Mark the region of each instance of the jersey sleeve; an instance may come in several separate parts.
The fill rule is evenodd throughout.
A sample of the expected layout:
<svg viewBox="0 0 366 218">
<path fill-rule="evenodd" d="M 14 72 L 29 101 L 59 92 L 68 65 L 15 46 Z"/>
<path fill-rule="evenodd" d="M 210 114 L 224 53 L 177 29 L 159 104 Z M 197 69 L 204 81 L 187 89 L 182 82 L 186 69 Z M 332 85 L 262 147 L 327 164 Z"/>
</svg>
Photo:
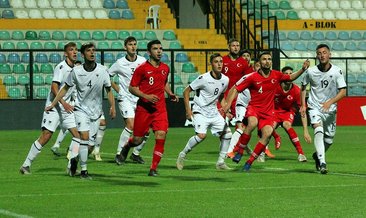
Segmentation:
<svg viewBox="0 0 366 218">
<path fill-rule="evenodd" d="M 53 74 L 53 78 L 52 81 L 54 82 L 61 83 L 62 79 L 62 70 L 61 70 L 63 66 L 61 65 L 57 66 L 56 65 L 56 69 L 55 67 Z"/>
<path fill-rule="evenodd" d="M 142 78 L 144 73 L 144 69 L 143 65 L 141 65 L 136 68 L 131 80 L 130 85 L 130 86 L 137 87 L 139 86 L 141 81 L 142 81 Z"/>
<path fill-rule="evenodd" d="M 117 73 L 118 75 L 119 70 L 119 66 L 118 62 L 115 62 L 108 70 L 109 76 L 112 77 L 116 75 Z"/>
<path fill-rule="evenodd" d="M 302 74 L 304 75 L 302 80 L 301 83 L 304 87 L 305 86 L 309 83 L 309 70 L 307 70 Z"/>
<path fill-rule="evenodd" d="M 280 72 L 277 71 L 277 73 L 280 77 L 280 81 L 290 81 L 291 79 L 289 74 L 284 74 Z"/>
<path fill-rule="evenodd" d="M 66 79 L 65 84 L 70 87 L 74 86 L 74 82 L 76 79 L 76 75 L 74 70 L 72 70 Z"/>
<path fill-rule="evenodd" d="M 192 82 L 191 82 L 189 86 L 190 86 L 192 90 L 197 90 L 201 88 L 201 86 L 202 88 L 204 84 L 206 84 L 205 80 L 203 75 L 201 75 Z"/>
<path fill-rule="evenodd" d="M 235 85 L 238 92 L 241 92 L 250 86 L 254 74 L 252 72 L 251 74 L 243 76 L 241 79 L 239 79 Z"/>
<path fill-rule="evenodd" d="M 109 74 L 107 68 L 105 69 L 104 78 L 105 76 L 103 83 L 105 87 L 111 87 L 111 79 Z"/>
<path fill-rule="evenodd" d="M 340 70 L 338 75 L 337 73 L 337 80 L 336 78 L 337 88 L 339 89 L 348 87 L 347 86 L 347 85 L 345 81 L 341 70 Z"/>
</svg>

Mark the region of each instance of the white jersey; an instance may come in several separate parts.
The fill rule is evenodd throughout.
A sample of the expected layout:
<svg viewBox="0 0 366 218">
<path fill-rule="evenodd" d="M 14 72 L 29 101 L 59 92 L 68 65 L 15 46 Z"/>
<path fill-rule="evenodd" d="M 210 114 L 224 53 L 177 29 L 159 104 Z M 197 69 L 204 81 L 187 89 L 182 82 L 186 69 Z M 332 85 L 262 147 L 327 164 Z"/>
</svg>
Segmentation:
<svg viewBox="0 0 366 218">
<path fill-rule="evenodd" d="M 336 96 L 340 88 L 344 88 L 347 86 L 344 79 L 341 68 L 332 64 L 330 68 L 327 72 L 323 72 L 318 69 L 318 66 L 314 66 L 310 68 L 305 72 L 304 71 L 304 76 L 302 81 L 302 85 L 306 85 L 310 83 L 310 91 L 308 101 L 308 107 L 311 108 L 321 110 L 322 106 L 321 104 Z M 337 103 L 331 105 L 329 112 L 334 112 L 337 108 Z"/>
<path fill-rule="evenodd" d="M 79 110 L 85 113 L 92 119 L 98 119 L 102 114 L 102 105 L 103 87 L 111 87 L 111 83 L 109 75 L 106 67 L 102 65 L 97 63 L 95 68 L 93 71 L 89 72 L 84 69 L 84 65 L 74 67 L 72 71 L 66 81 L 66 84 L 71 87 L 75 85 L 77 93 L 77 98 L 75 104 L 75 110 Z"/>
<path fill-rule="evenodd" d="M 192 113 L 199 113 L 207 117 L 214 117 L 220 115 L 218 111 L 217 104 L 219 98 L 221 94 L 225 92 L 228 87 L 229 78 L 222 73 L 220 79 L 215 79 L 211 74 L 211 72 L 207 72 L 197 78 L 189 85 L 192 90 L 196 91 L 193 101 L 194 103 Z"/>
<path fill-rule="evenodd" d="M 237 101 L 236 102 L 236 106 L 241 106 L 247 108 L 248 105 L 251 98 L 250 92 L 249 89 L 246 89 L 242 91 L 243 92 L 238 93 Z"/>
<path fill-rule="evenodd" d="M 52 81 L 58 83 L 60 88 L 64 85 L 66 80 L 73 68 L 67 64 L 66 60 L 65 60 L 61 62 L 55 67 L 53 74 L 53 78 Z M 72 98 L 74 89 L 72 88 L 70 88 L 63 98 L 67 103 L 72 103 L 70 102 L 75 99 Z M 46 105 L 46 106 L 50 105 L 53 100 L 55 97 L 51 90 L 47 98 Z M 62 104 L 58 104 L 58 107 L 62 110 L 60 111 L 64 111 Z"/>
<path fill-rule="evenodd" d="M 112 77 L 116 75 L 117 74 L 119 78 L 119 87 L 120 89 L 118 99 L 119 100 L 123 99 L 121 98 L 126 98 L 131 101 L 135 103 L 137 103 L 138 99 L 138 97 L 134 95 L 132 95 L 129 91 L 129 87 L 132 76 L 134 72 L 137 67 L 138 66 L 146 61 L 147 60 L 143 57 L 138 55 L 137 56 L 136 60 L 132 61 L 132 62 L 127 59 L 126 56 L 119 59 L 109 68 L 109 75 Z"/>
</svg>

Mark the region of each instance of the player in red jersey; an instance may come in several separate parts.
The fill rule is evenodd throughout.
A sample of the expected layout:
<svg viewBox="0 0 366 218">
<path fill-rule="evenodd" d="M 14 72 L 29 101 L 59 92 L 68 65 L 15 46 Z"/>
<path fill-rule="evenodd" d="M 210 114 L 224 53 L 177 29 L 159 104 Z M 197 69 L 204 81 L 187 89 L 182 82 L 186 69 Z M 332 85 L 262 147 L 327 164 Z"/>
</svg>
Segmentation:
<svg viewBox="0 0 366 218">
<path fill-rule="evenodd" d="M 302 149 L 298 136 L 294 129 L 292 128 L 292 124 L 294 120 L 295 114 L 301 106 L 300 95 L 300 88 L 296 85 L 289 81 L 281 83 L 277 88 L 275 94 L 275 98 L 274 102 L 275 106 L 275 120 L 274 127 L 276 128 L 280 125 L 284 128 L 288 135 L 298 154 L 298 161 L 302 162 L 306 162 L 307 160 Z M 308 131 L 307 124 L 307 116 L 301 116 L 301 118 L 304 130 L 304 138 L 307 143 L 311 143 L 311 138 Z M 293 73 L 293 68 L 287 66 L 281 69 L 282 73 L 290 75 Z M 275 139 L 277 138 L 275 146 L 277 146 L 279 136 L 274 129 L 272 135 Z"/>
<path fill-rule="evenodd" d="M 223 107 L 224 111 L 228 111 L 231 104 L 238 94 L 248 87 L 251 97 L 247 110 L 246 117 L 248 121 L 248 125 L 245 129 L 240 141 L 238 152 L 233 159 L 234 162 L 239 162 L 243 153 L 243 149 L 249 143 L 251 133 L 256 126 L 260 132 L 260 138 L 248 161 L 244 165 L 243 170 L 248 171 L 250 168 L 252 163 L 265 148 L 268 143 L 273 130 L 274 108 L 274 96 L 276 87 L 283 81 L 292 81 L 299 77 L 309 66 L 309 62 L 307 59 L 304 63 L 302 69 L 295 73 L 290 75 L 284 74 L 276 70 L 271 70 L 272 64 L 272 55 L 268 52 L 263 52 L 259 57 L 261 68 L 257 71 L 245 76 L 236 83 L 230 90 L 226 100 L 228 104 Z"/>
<path fill-rule="evenodd" d="M 156 142 L 154 149 L 152 162 L 148 176 L 157 176 L 158 174 L 156 169 L 164 152 L 164 147 L 168 125 L 168 120 L 165 100 L 164 91 L 169 95 L 172 101 L 178 102 L 179 100 L 177 96 L 172 92 L 168 82 L 169 66 L 160 61 L 163 50 L 160 40 L 153 40 L 148 43 L 147 48 L 150 59 L 138 66 L 135 70 L 130 83 L 129 90 L 132 94 L 139 97 L 137 104 L 135 115 L 133 136 L 123 148 L 120 154 L 122 159 L 126 159 L 128 152 L 131 147 L 135 147 L 139 145 L 151 127 L 154 132 Z"/>
<path fill-rule="evenodd" d="M 225 56 L 223 56 L 223 66 L 222 73 L 228 77 L 229 77 L 229 83 L 228 88 L 224 95 L 226 97 L 230 88 L 235 85 L 236 82 L 242 77 L 246 74 L 251 73 L 253 70 L 249 65 L 248 61 L 240 56 L 240 44 L 238 40 L 236 39 L 230 39 L 228 43 L 229 54 Z M 235 111 L 236 99 L 234 99 L 232 104 L 230 108 L 230 115 L 228 116 L 230 119 L 234 116 L 235 118 Z M 221 105 L 218 104 L 219 110 L 221 106 Z"/>
</svg>

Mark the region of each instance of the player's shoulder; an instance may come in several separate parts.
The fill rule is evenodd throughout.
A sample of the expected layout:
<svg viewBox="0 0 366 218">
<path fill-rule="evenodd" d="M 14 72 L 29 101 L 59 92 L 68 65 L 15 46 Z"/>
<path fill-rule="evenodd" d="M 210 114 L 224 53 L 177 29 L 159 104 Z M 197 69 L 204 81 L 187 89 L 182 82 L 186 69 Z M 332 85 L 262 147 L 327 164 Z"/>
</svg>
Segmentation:
<svg viewBox="0 0 366 218">
<path fill-rule="evenodd" d="M 137 55 L 136 62 L 141 63 L 146 62 L 146 58 L 140 55 Z"/>
<path fill-rule="evenodd" d="M 97 63 L 96 69 L 101 70 L 107 70 L 107 67 L 99 63 Z"/>
<path fill-rule="evenodd" d="M 65 60 L 62 61 L 56 65 L 54 69 L 57 70 L 62 70 L 69 69 L 73 68 L 69 66 Z"/>
<path fill-rule="evenodd" d="M 343 74 L 342 71 L 342 69 L 336 65 L 332 64 L 330 70 L 332 73 L 339 74 Z"/>
</svg>

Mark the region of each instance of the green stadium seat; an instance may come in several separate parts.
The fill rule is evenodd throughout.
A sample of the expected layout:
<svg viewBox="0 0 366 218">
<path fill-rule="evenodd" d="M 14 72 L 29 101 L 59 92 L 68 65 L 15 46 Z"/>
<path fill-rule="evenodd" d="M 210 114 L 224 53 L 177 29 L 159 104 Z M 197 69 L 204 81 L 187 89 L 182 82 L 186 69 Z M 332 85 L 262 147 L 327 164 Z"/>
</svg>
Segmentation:
<svg viewBox="0 0 366 218">
<path fill-rule="evenodd" d="M 269 0 L 268 3 L 269 9 L 274 10 L 279 9 L 279 5 L 278 5 L 277 1 L 273 0 Z"/>
<path fill-rule="evenodd" d="M 143 40 L 144 37 L 142 32 L 140 31 L 135 30 L 134 32 L 133 30 L 131 35 L 137 39 L 135 40 Z"/>
<path fill-rule="evenodd" d="M 19 41 L 21 42 L 17 42 L 16 48 L 19 49 L 29 49 L 29 47 L 28 43 L 24 41 Z"/>
<path fill-rule="evenodd" d="M 188 80 L 188 84 L 189 84 L 195 80 L 199 75 L 198 73 L 194 74 L 189 75 Z"/>
<path fill-rule="evenodd" d="M 52 34 L 52 39 L 55 40 L 64 40 L 65 38 L 64 33 L 61 31 L 54 31 Z"/>
<path fill-rule="evenodd" d="M 12 71 L 10 65 L 8 64 L 0 64 L 0 74 L 11 74 Z"/>
<path fill-rule="evenodd" d="M 175 72 L 174 77 L 174 84 L 177 85 L 182 85 L 183 83 L 181 77 L 177 74 Z"/>
<path fill-rule="evenodd" d="M 25 66 L 22 64 L 14 64 L 13 67 L 13 73 L 18 74 L 25 74 L 26 72 Z"/>
<path fill-rule="evenodd" d="M 98 51 L 100 49 L 109 49 L 110 48 L 108 42 L 102 41 L 97 43 L 97 47 Z"/>
<path fill-rule="evenodd" d="M 41 99 L 46 99 L 48 97 L 50 90 L 49 88 L 45 87 L 40 87 L 36 89 L 36 98 Z"/>
<path fill-rule="evenodd" d="M 138 41 L 137 45 L 137 49 L 142 50 L 147 50 L 147 42 L 145 41 Z"/>
<path fill-rule="evenodd" d="M 15 30 L 17 31 L 13 31 L 12 33 L 12 37 L 10 37 L 14 40 L 24 40 L 25 38 L 24 33 L 21 31 Z"/>
<path fill-rule="evenodd" d="M 8 92 L 8 96 L 12 99 L 18 99 L 22 98 L 21 91 L 18 87 L 12 87 L 10 88 L 9 88 Z"/>
<path fill-rule="evenodd" d="M 10 34 L 8 31 L 2 30 L 0 32 L 0 40 L 10 40 L 11 39 Z"/>
<path fill-rule="evenodd" d="M 53 66 L 51 64 L 47 63 L 45 64 L 41 64 L 40 71 L 40 73 L 47 74 L 53 74 Z"/>
<path fill-rule="evenodd" d="M 129 9 L 129 8 L 128 4 L 126 0 L 117 0 L 116 7 L 116 8 L 123 9 Z"/>
<path fill-rule="evenodd" d="M 130 36 L 130 33 L 127 31 L 120 31 L 118 35 L 118 38 L 123 40 Z"/>
<path fill-rule="evenodd" d="M 3 43 L 2 48 L 3 49 L 15 49 L 15 44 L 12 42 L 7 41 Z"/>
<path fill-rule="evenodd" d="M 53 42 L 45 42 L 44 45 L 44 49 L 56 49 L 57 47 L 55 43 Z"/>
<path fill-rule="evenodd" d="M 65 35 L 65 39 L 70 40 L 77 40 L 78 38 L 77 33 L 74 31 L 67 31 Z"/>
<path fill-rule="evenodd" d="M 30 49 L 43 49 L 43 46 L 41 42 L 33 41 L 35 42 L 31 42 L 30 47 Z"/>
<path fill-rule="evenodd" d="M 33 76 L 33 84 L 36 85 L 44 85 L 45 83 L 44 78 L 39 74 L 37 74 Z"/>
<path fill-rule="evenodd" d="M 134 19 L 134 15 L 132 11 L 129 9 L 124 9 L 122 12 L 121 18 L 123 19 L 127 19 L 129 20 Z"/>
<path fill-rule="evenodd" d="M 52 84 L 53 79 L 53 75 L 46 75 L 45 80 L 45 84 L 50 85 Z"/>
<path fill-rule="evenodd" d="M 12 53 L 8 54 L 8 59 L 7 57 L 8 63 L 15 64 L 20 63 L 20 57 L 18 53 Z"/>
<path fill-rule="evenodd" d="M 93 31 L 92 35 L 92 39 L 97 40 L 104 40 L 105 36 L 104 38 L 104 33 L 101 31 Z"/>
<path fill-rule="evenodd" d="M 47 31 L 43 31 L 45 30 L 39 32 L 39 39 L 42 40 L 50 40 L 51 38 L 51 34 Z"/>
<path fill-rule="evenodd" d="M 25 35 L 25 39 L 30 40 L 38 40 L 38 36 L 36 32 L 34 31 L 26 31 Z"/>
<path fill-rule="evenodd" d="M 179 97 L 183 97 L 183 95 L 185 87 L 181 86 L 179 86 L 175 88 L 175 94 Z"/>
<path fill-rule="evenodd" d="M 91 40 L 92 38 L 90 32 L 88 31 L 82 30 L 84 31 L 80 31 L 79 34 L 79 39 L 82 40 Z"/>
<path fill-rule="evenodd" d="M 292 8 L 290 4 L 289 1 L 285 0 L 281 0 L 279 3 L 279 8 L 285 10 L 293 9 Z"/>
<path fill-rule="evenodd" d="M 194 65 L 190 62 L 185 62 L 187 63 L 183 63 L 182 68 L 182 72 L 187 73 L 195 73 L 196 71 Z"/>
<path fill-rule="evenodd" d="M 82 45 L 82 43 L 78 41 L 76 42 L 75 42 L 78 49 L 80 49 Z"/>
<path fill-rule="evenodd" d="M 40 72 L 39 68 L 37 64 L 33 64 L 33 73 L 35 74 L 40 73 Z M 30 71 L 30 65 L 28 64 L 26 68 L 26 71 L 29 75 Z"/>
<path fill-rule="evenodd" d="M 285 20 L 286 18 L 286 16 L 284 12 L 279 10 L 278 9 L 275 13 L 275 17 L 276 16 L 278 20 Z"/>
<path fill-rule="evenodd" d="M 16 85 L 16 78 L 12 75 L 6 75 L 3 79 L 3 84 L 7 85 L 8 86 Z"/>
<path fill-rule="evenodd" d="M 117 40 L 118 38 L 118 36 L 116 32 L 114 31 L 109 30 L 109 31 L 106 32 L 106 36 L 105 36 L 107 40 Z"/>
<path fill-rule="evenodd" d="M 114 19 L 117 20 L 121 19 L 121 15 L 120 11 L 113 9 L 111 10 L 109 10 L 108 16 L 110 19 Z"/>
<path fill-rule="evenodd" d="M 124 47 L 122 43 L 118 41 L 113 41 L 111 44 L 111 49 L 123 49 L 123 47 Z"/>
<path fill-rule="evenodd" d="M 5 64 L 6 62 L 6 56 L 4 54 L 0 53 L 0 64 Z"/>
<path fill-rule="evenodd" d="M 18 84 L 23 85 L 29 85 L 30 81 L 30 79 L 28 75 L 20 75 L 18 78 Z"/>
<path fill-rule="evenodd" d="M 164 30 L 163 36 L 163 40 L 169 40 L 167 41 L 176 40 L 176 36 L 174 32 L 169 30 L 165 31 Z"/>
<path fill-rule="evenodd" d="M 287 16 L 286 14 L 287 19 L 292 20 L 298 20 L 299 18 L 297 12 L 293 10 L 289 10 L 288 12 L 287 10 Z"/>
<path fill-rule="evenodd" d="M 179 41 L 171 41 L 169 45 L 169 49 L 182 49 L 182 47 Z"/>
<path fill-rule="evenodd" d="M 57 45 L 57 49 L 64 49 L 64 45 L 67 43 L 64 42 L 58 42 Z"/>
<path fill-rule="evenodd" d="M 147 30 L 145 33 L 145 39 L 148 40 L 153 40 L 157 39 L 157 36 L 155 32 L 151 30 Z"/>
</svg>

